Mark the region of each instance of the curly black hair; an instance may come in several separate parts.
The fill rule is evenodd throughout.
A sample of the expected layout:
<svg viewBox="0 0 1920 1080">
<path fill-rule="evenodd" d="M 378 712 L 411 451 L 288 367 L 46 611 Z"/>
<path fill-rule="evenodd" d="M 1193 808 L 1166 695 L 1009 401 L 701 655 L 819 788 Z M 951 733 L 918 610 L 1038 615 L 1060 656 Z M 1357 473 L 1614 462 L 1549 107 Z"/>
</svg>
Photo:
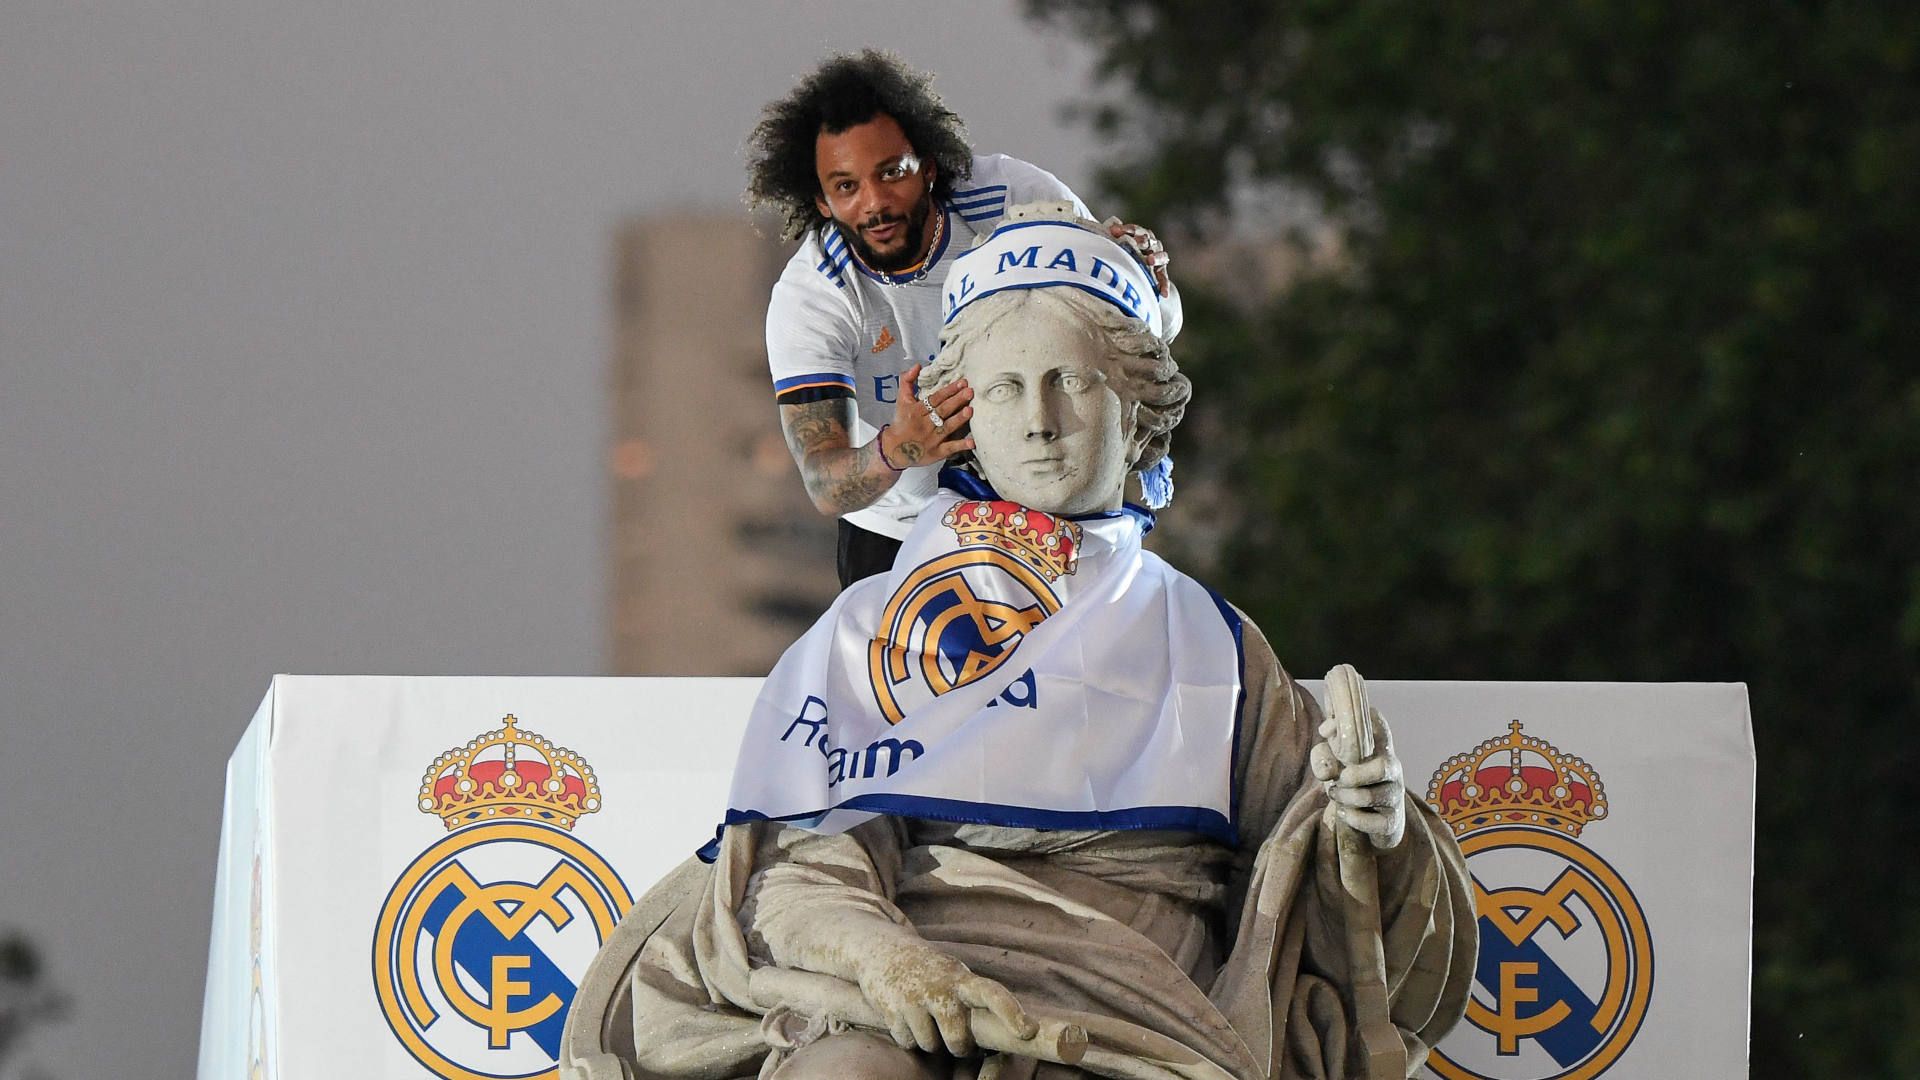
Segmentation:
<svg viewBox="0 0 1920 1080">
<path fill-rule="evenodd" d="M 972 155 L 962 120 L 931 90 L 931 74 L 916 73 L 895 55 L 868 48 L 856 54 L 839 54 L 829 58 L 787 97 L 769 104 L 749 139 L 749 181 L 745 197 L 750 208 L 774 208 L 783 216 L 782 240 L 795 240 L 822 221 L 814 201 L 821 193 L 814 160 L 815 143 L 820 132 L 839 133 L 884 113 L 897 121 L 918 155 L 937 164 L 933 193 L 937 197 L 948 197 L 956 181 L 970 176 Z"/>
</svg>

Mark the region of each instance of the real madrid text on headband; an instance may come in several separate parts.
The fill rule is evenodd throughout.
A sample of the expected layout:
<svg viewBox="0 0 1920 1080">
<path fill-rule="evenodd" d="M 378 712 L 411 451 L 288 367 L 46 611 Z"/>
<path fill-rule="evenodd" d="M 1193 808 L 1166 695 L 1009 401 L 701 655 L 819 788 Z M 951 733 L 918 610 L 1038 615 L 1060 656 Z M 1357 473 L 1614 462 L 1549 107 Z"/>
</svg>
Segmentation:
<svg viewBox="0 0 1920 1080">
<path fill-rule="evenodd" d="M 1059 287 L 1077 288 L 1109 302 L 1127 314 L 1143 321 L 1154 335 L 1165 337 L 1161 308 L 1154 278 L 1133 252 L 1106 235 L 1070 221 L 1050 219 L 1008 220 L 972 249 L 959 257 L 948 271 L 944 293 L 945 322 L 951 323 L 966 306 L 984 297 L 1008 290 Z"/>
</svg>

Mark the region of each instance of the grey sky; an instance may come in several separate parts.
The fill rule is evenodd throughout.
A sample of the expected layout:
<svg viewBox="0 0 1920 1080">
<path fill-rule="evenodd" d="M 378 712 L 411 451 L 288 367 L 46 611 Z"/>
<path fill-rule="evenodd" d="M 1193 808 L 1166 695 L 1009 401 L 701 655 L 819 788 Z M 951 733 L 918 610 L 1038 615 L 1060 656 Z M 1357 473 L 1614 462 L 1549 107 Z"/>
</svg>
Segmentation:
<svg viewBox="0 0 1920 1080">
<path fill-rule="evenodd" d="M 79 1016 L 41 1041 L 35 1056 L 64 1078 L 188 1076 L 193 1068 L 224 760 L 273 672 L 594 673 L 602 669 L 603 400 L 610 231 L 623 214 L 739 203 L 742 141 L 761 105 L 829 50 L 879 43 L 930 69 L 980 146 L 1040 161 L 1085 192 L 1093 140 L 1059 122 L 1059 106 L 1085 90 L 1086 50 L 1028 27 L 1010 4 L 409 3 L 0 4 L 0 566 L 0 925 L 25 926 L 78 999 Z"/>
</svg>

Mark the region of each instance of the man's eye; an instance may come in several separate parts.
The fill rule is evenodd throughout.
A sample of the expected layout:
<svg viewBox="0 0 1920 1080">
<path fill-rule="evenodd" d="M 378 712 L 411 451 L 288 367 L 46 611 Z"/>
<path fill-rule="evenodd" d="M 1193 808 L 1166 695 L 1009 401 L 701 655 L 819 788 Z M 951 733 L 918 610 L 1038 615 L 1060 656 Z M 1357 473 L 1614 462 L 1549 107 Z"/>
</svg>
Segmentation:
<svg viewBox="0 0 1920 1080">
<path fill-rule="evenodd" d="M 886 167 L 881 174 L 882 178 L 888 180 L 896 180 L 906 176 L 906 170 L 898 165 Z"/>
</svg>

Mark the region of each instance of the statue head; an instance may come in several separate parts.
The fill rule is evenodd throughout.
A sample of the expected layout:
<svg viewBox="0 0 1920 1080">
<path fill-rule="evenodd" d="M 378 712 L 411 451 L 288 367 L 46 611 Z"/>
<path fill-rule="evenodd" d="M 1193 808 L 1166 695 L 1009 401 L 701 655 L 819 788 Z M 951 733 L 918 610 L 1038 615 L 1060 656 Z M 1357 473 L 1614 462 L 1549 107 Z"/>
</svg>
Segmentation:
<svg viewBox="0 0 1920 1080">
<path fill-rule="evenodd" d="M 973 390 L 971 464 L 1001 497 L 1047 512 L 1073 514 L 1115 509 L 1121 505 L 1127 475 L 1152 470 L 1165 457 L 1192 390 L 1159 334 L 1159 312 L 1151 276 L 1096 223 L 1075 220 L 1069 204 L 1039 204 L 1013 208 L 999 230 L 955 262 L 946 282 L 948 317 L 940 353 L 920 374 L 922 394 L 964 376 Z"/>
</svg>

